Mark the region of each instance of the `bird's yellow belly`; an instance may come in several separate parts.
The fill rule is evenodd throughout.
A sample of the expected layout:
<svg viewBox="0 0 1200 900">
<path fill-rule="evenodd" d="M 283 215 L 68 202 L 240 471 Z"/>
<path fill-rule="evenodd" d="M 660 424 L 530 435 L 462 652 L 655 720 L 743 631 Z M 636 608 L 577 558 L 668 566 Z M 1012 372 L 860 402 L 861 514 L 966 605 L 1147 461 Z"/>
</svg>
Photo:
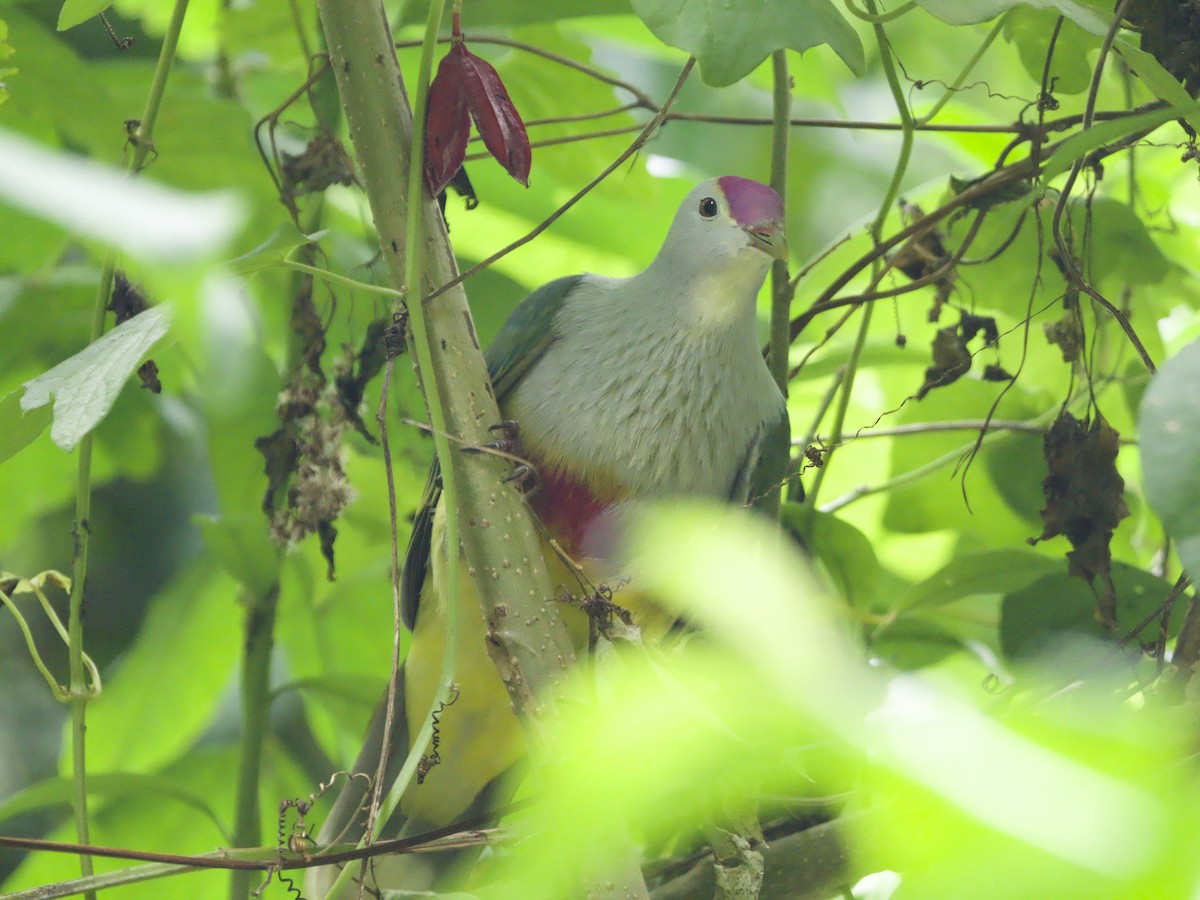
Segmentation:
<svg viewBox="0 0 1200 900">
<path fill-rule="evenodd" d="M 429 769 L 422 784 L 411 785 L 402 802 L 401 811 L 411 820 L 433 828 L 460 819 L 479 791 L 518 762 L 525 754 L 524 737 L 501 678 L 486 649 L 486 624 L 466 564 L 459 558 L 457 597 L 458 615 L 456 662 L 454 676 L 458 697 L 438 714 L 437 756 L 441 762 Z M 423 588 L 412 644 L 405 662 L 405 711 L 409 735 L 417 735 L 432 707 L 443 664 L 446 632 L 446 552 L 443 515 L 440 508 L 434 522 L 429 573 Z M 556 595 L 582 599 L 590 579 L 599 577 L 584 560 L 582 573 L 575 572 L 545 539 L 542 550 Z M 630 611 L 643 633 L 654 638 L 664 634 L 674 619 L 627 586 L 606 585 L 616 590 L 612 600 Z M 564 601 L 560 609 L 578 654 L 587 652 L 588 616 L 574 603 Z M 424 751 L 428 758 L 435 748 L 427 746 Z"/>
</svg>

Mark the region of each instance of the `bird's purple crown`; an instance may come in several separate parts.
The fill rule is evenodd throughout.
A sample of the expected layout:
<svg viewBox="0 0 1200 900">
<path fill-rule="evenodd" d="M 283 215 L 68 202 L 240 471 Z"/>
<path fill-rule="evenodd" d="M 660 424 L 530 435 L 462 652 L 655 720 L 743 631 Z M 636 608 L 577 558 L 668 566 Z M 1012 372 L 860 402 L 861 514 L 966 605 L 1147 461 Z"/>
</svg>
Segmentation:
<svg viewBox="0 0 1200 900">
<path fill-rule="evenodd" d="M 744 227 L 771 222 L 780 222 L 783 217 L 783 206 L 781 198 L 772 188 L 757 181 L 737 176 L 721 176 L 717 182 L 726 199 L 731 215 L 740 226 Z"/>
</svg>

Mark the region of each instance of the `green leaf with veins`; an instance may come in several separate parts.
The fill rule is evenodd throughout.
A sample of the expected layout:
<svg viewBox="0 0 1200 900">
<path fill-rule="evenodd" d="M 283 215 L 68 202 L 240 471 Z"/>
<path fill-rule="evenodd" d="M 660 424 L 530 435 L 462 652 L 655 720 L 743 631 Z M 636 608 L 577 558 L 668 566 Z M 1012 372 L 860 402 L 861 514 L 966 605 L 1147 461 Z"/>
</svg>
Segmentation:
<svg viewBox="0 0 1200 900">
<path fill-rule="evenodd" d="M 1024 6 L 1057 10 L 1060 14 L 1091 33 L 1101 35 L 1106 33 L 1112 12 L 1085 0 L 915 0 L 919 5 L 932 15 L 952 25 L 967 25 L 988 21 L 1016 7 Z"/>
<path fill-rule="evenodd" d="M 1138 428 L 1143 476 L 1149 504 L 1161 518 L 1166 531 L 1176 541 L 1176 549 L 1184 567 L 1194 579 L 1200 574 L 1200 450 L 1200 393 L 1195 389 L 1200 382 L 1200 342 L 1193 342 L 1165 364 L 1151 383 L 1142 400 Z"/>
<path fill-rule="evenodd" d="M 864 51 L 856 33 L 830 0 L 633 0 L 634 11 L 661 41 L 697 56 L 704 82 L 719 87 L 731 85 L 750 73 L 775 50 L 786 49 L 802 51 L 821 44 L 828 44 L 855 74 L 862 75 L 865 70 Z"/>
<path fill-rule="evenodd" d="M 51 437 L 58 446 L 69 451 L 107 415 L 128 378 L 155 344 L 166 334 L 170 319 L 169 308 L 158 306 L 147 310 L 117 327 L 81 351 L 39 376 L 24 383 L 26 391 L 20 402 L 21 410 L 27 413 L 54 401 Z"/>
<path fill-rule="evenodd" d="M 97 16 L 111 5 L 111 0 L 65 0 L 60 10 L 57 27 L 59 31 L 63 31 L 89 20 Z"/>
</svg>

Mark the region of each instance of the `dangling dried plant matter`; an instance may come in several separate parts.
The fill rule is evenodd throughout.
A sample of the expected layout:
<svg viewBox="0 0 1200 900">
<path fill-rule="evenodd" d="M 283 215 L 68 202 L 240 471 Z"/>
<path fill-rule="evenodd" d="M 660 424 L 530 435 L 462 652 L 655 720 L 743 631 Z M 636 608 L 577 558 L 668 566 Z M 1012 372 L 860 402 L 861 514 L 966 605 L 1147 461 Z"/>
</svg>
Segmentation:
<svg viewBox="0 0 1200 900">
<path fill-rule="evenodd" d="M 461 33 L 458 13 L 454 13 L 451 49 L 440 63 L 430 88 L 427 111 L 425 176 L 430 192 L 435 195 L 441 192 L 461 168 L 465 156 L 471 119 L 488 150 L 514 179 L 527 187 L 531 166 L 531 150 L 526 128 L 495 68 L 469 50 Z"/>
<path fill-rule="evenodd" d="M 1068 537 L 1073 549 L 1067 553 L 1070 574 L 1094 585 L 1098 576 L 1101 580 L 1098 595 L 1097 618 L 1114 631 L 1116 627 L 1116 607 L 1111 575 L 1111 540 L 1117 524 L 1130 514 L 1124 499 L 1124 482 L 1116 467 L 1120 436 L 1098 412 L 1089 420 L 1080 421 L 1064 410 L 1044 437 L 1044 454 L 1050 472 L 1043 482 L 1046 505 L 1040 512 L 1045 526 L 1042 534 L 1029 540 L 1030 545 L 1060 535 Z"/>
</svg>

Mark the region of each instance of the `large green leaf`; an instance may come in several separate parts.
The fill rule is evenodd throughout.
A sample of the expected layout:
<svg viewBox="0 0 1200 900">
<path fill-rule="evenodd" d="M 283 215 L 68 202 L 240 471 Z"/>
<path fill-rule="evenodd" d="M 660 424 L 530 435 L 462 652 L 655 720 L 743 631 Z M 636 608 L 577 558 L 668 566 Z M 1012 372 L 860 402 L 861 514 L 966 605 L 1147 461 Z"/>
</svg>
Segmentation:
<svg viewBox="0 0 1200 900">
<path fill-rule="evenodd" d="M 31 443 L 51 421 L 52 416 L 49 407 L 40 407 L 27 413 L 20 408 L 20 391 L 13 391 L 0 400 L 0 463 L 9 458 Z"/>
<path fill-rule="evenodd" d="M 1104 197 L 1093 199 L 1089 208 L 1085 203 L 1073 204 L 1076 234 L 1083 234 L 1084 218 L 1091 216 L 1091 243 L 1090 275 L 1097 281 L 1116 275 L 1125 284 L 1153 284 L 1161 281 L 1168 273 L 1170 264 L 1151 236 L 1145 222 L 1127 203 Z"/>
<path fill-rule="evenodd" d="M 918 4 L 931 14 L 953 25 L 965 25 L 988 21 L 1009 10 L 1021 6 L 1054 9 L 1067 18 L 1094 34 L 1102 35 L 1107 31 L 1108 23 L 1103 13 L 1094 3 L 1072 0 L 917 0 Z"/>
<path fill-rule="evenodd" d="M 1051 92 L 1058 95 L 1080 93 L 1088 87 L 1092 74 L 1088 53 L 1098 47 L 1099 39 L 1070 20 L 1066 20 L 1055 38 L 1049 85 Z M 1031 8 L 1024 6 L 1011 10 L 1004 23 L 1004 37 L 1016 46 L 1022 62 L 1034 83 L 1040 85 L 1045 67 L 1050 41 L 1058 14 L 1056 10 Z"/>
<path fill-rule="evenodd" d="M 533 2 L 526 0 L 486 0 L 473 3 L 463 11 L 463 31 L 481 26 L 509 26 L 541 22 L 550 22 L 572 17 L 627 14 L 630 9 L 630 0 L 540 0 Z M 403 4 L 402 20 L 404 24 L 415 24 L 425 22 L 428 6 L 428 2 L 409 2 Z M 448 21 L 454 0 L 446 0 L 443 21 Z"/>
<path fill-rule="evenodd" d="M 853 606 L 864 609 L 877 592 L 880 575 L 880 565 L 868 538 L 855 526 L 829 513 L 823 513 L 795 503 L 786 503 L 781 514 L 783 524 L 798 536 L 802 543 L 820 563 L 841 595 Z"/>
<path fill-rule="evenodd" d="M 224 832 L 224 826 L 207 800 L 169 779 L 157 776 L 125 773 L 107 774 L 89 773 L 87 780 L 88 794 L 94 798 L 122 798 L 140 795 L 150 796 L 160 802 L 165 799 L 173 799 L 201 814 Z M 74 796 L 74 782 L 70 777 L 57 776 L 38 783 L 6 799 L 0 807 L 0 821 L 33 812 L 59 809 L 64 820 L 69 816 Z"/>
<path fill-rule="evenodd" d="M 136 256 L 174 262 L 186 261 L 213 252 L 229 238 L 241 217 L 241 204 L 232 194 L 186 195 L 143 179 L 132 180 L 119 170 L 31 143 L 12 133 L 0 131 L 0 154 L 6 163 L 0 169 L 0 199 L 89 238 L 113 244 Z"/>
<path fill-rule="evenodd" d="M 98 15 L 111 5 L 111 0 L 64 0 L 59 16 L 57 26 L 60 31 L 71 28 Z"/>
<path fill-rule="evenodd" d="M 3 61 L 9 58 L 14 51 L 7 41 L 8 27 L 4 20 L 0 18 L 0 78 L 5 79 L 19 70 L 2 65 Z M 6 83 L 0 79 L 0 104 L 6 101 L 9 95 Z"/>
<path fill-rule="evenodd" d="M 241 614 L 235 586 L 206 560 L 179 576 L 153 602 L 135 642 L 106 681 L 100 698 L 89 707 L 88 760 L 90 771 L 151 773 L 186 750 L 206 727 L 223 696 L 239 657 Z"/>
<path fill-rule="evenodd" d="M 943 468 L 915 481 L 901 485 L 889 492 L 883 522 L 888 529 L 907 534 L 953 529 L 965 534 L 985 534 L 989 545 L 1019 544 L 1036 531 L 1031 523 L 1017 514 L 989 478 L 994 466 L 984 463 L 989 455 L 1005 453 L 1005 440 L 993 438 L 984 447 L 966 477 L 964 498 L 961 464 L 967 459 L 976 437 L 972 432 L 935 431 L 928 434 L 908 435 L 891 443 L 892 477 L 918 470 L 940 456 L 947 461 Z M 988 409 L 1000 391 L 996 384 L 967 378 L 931 392 L 918 403 L 908 403 L 894 418 L 897 425 L 975 418 Z M 1033 396 L 1018 388 L 1005 393 L 996 410 L 996 418 L 1027 420 L 1037 412 Z M 1016 474 L 1036 487 L 1045 472 L 1034 469 Z M 979 521 L 987 522 L 987 529 L 980 529 Z M 1006 493 L 1019 489 L 1010 485 Z"/>
<path fill-rule="evenodd" d="M 1175 107 L 1152 110 L 1138 115 L 1101 122 L 1086 130 L 1075 134 L 1064 140 L 1042 167 L 1042 178 L 1048 180 L 1068 170 L 1074 162 L 1097 148 L 1144 129 L 1150 129 L 1183 115 L 1190 114 L 1195 108 L 1195 103 L 1183 108 Z"/>
<path fill-rule="evenodd" d="M 239 760 L 237 746 L 211 744 L 194 750 L 160 773 L 179 787 L 161 797 L 153 790 L 124 791 L 97 811 L 91 821 L 91 839 L 98 844 L 169 853 L 206 852 L 227 842 L 224 832 L 191 804 L 180 802 L 185 794 L 202 799 L 214 810 L 227 811 L 234 809 Z M 306 796 L 315 787 L 276 741 L 268 740 L 264 748 L 259 807 L 264 843 L 274 844 L 281 799 Z M 209 870 L 185 874 L 180 877 L 123 885 L 116 894 L 130 900 L 159 900 L 183 896 L 191 900 L 214 900 L 229 896 L 229 872 Z M 36 887 L 79 877 L 79 863 L 74 856 L 51 853 L 30 853 L 3 887 L 5 891 Z M 106 872 L 130 866 L 126 860 L 96 859 L 96 872 Z M 74 825 L 67 824 L 46 835 L 49 839 L 75 841 Z M 141 785 L 148 788 L 153 783 L 142 779 Z"/>
<path fill-rule="evenodd" d="M 265 527 L 264 515 L 260 511 L 229 514 L 218 517 L 198 516 L 195 521 L 202 533 L 206 544 L 221 567 L 257 596 L 263 596 L 270 590 L 278 575 L 279 557 Z"/>
<path fill-rule="evenodd" d="M 107 415 L 126 381 L 150 350 L 167 332 L 170 318 L 168 307 L 158 306 L 146 310 L 123 323 L 78 353 L 24 385 L 26 391 L 20 402 L 22 411 L 27 412 L 46 405 L 54 398 L 51 438 L 63 449 L 69 451 Z"/>
<path fill-rule="evenodd" d="M 1053 648 L 1071 635 L 1103 639 L 1110 635 L 1096 618 L 1097 593 L 1081 579 L 1064 573 L 1047 575 L 1005 596 L 1002 603 L 1000 632 L 1001 646 L 1010 659 L 1034 656 Z M 1142 570 L 1120 563 L 1113 563 L 1112 574 L 1116 594 L 1118 626 L 1123 633 L 1141 623 L 1166 599 L 1171 589 L 1169 583 Z M 1150 632 L 1157 634 L 1158 624 L 1152 621 L 1148 625 Z M 1177 615 L 1172 631 L 1177 630 L 1181 616 Z"/>
<path fill-rule="evenodd" d="M 973 595 L 1007 593 L 1024 587 L 1038 578 L 1062 570 L 1063 563 L 1028 549 L 1004 548 L 995 550 L 964 554 L 957 557 L 929 579 L 913 586 L 897 605 L 900 610 L 912 610 L 942 606 Z"/>
<path fill-rule="evenodd" d="M 1139 441 L 1147 498 L 1176 544 L 1176 548 L 1183 565 L 1194 578 L 1200 573 L 1200 389 L 1200 342 L 1194 342 L 1166 363 L 1151 383 L 1143 398 L 1139 420 Z"/>
<path fill-rule="evenodd" d="M 1186 112 L 1182 113 L 1194 129 L 1200 130 L 1200 108 L 1179 80 L 1169 73 L 1155 57 L 1135 46 L 1125 38 L 1118 37 L 1114 45 L 1115 49 L 1124 57 L 1129 66 L 1154 94 L 1167 103 Z"/>
<path fill-rule="evenodd" d="M 656 36 L 665 43 L 687 51 L 697 57 L 703 79 L 714 87 L 731 85 L 752 71 L 774 51 L 785 48 L 801 51 L 820 44 L 828 44 L 854 73 L 861 75 L 865 70 L 863 47 L 855 32 L 829 0 L 633 0 L 634 10 Z"/>
</svg>

